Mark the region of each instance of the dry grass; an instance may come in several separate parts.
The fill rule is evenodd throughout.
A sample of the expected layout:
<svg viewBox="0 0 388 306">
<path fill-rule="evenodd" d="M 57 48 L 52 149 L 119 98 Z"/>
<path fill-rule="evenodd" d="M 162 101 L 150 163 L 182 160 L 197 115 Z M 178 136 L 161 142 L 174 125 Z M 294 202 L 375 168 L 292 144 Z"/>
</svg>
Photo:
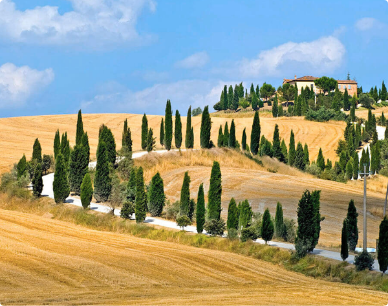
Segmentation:
<svg viewBox="0 0 388 306">
<path fill-rule="evenodd" d="M 0 149 L 1 153 L 0 166 L 0 172 L 7 171 L 13 163 L 17 162 L 25 152 L 28 160 L 32 153 L 32 148 L 35 138 L 39 138 L 44 154 L 52 154 L 55 131 L 59 129 L 61 133 L 67 131 L 71 145 L 74 145 L 76 128 L 77 114 L 72 115 L 44 116 L 5 118 L 0 119 Z M 338 140 L 342 138 L 345 126 L 344 122 L 336 122 L 320 123 L 307 121 L 300 117 L 288 118 L 262 118 L 261 119 L 261 131 L 268 139 L 272 140 L 275 123 L 279 125 L 280 135 L 288 145 L 291 128 L 295 134 L 295 140 L 309 145 L 311 160 L 316 159 L 320 147 L 322 147 L 325 158 L 336 159 L 335 150 Z M 140 149 L 141 127 L 142 115 L 126 114 L 86 114 L 83 116 L 84 122 L 84 129 L 89 133 L 92 159 L 95 155 L 98 142 L 98 134 L 99 126 L 103 123 L 111 128 L 115 137 L 118 150 L 121 146 L 121 139 L 124 119 L 128 118 L 128 123 L 132 131 L 133 147 L 135 151 Z M 243 129 L 246 128 L 249 141 L 253 117 L 249 116 L 248 118 L 236 118 L 236 138 L 241 141 Z M 217 143 L 218 130 L 220 125 L 224 125 L 227 120 L 231 124 L 231 118 L 212 117 L 213 126 L 211 135 L 213 142 Z M 155 137 L 159 137 L 161 116 L 153 116 L 148 116 L 149 126 L 153 128 Z M 192 119 L 195 137 L 195 148 L 199 148 L 200 138 L 200 123 L 201 117 L 197 116 Z M 183 144 L 186 124 L 186 117 L 182 117 L 183 131 Z M 157 148 L 161 147 L 157 138 Z M 233 118 L 239 115 L 233 113 Z"/>
<path fill-rule="evenodd" d="M 369 290 L 363 287 L 342 284 L 313 279 L 260 260 L 231 253 L 192 247 L 173 243 L 144 239 L 112 232 L 102 232 L 52 219 L 53 215 L 46 213 L 42 216 L 0 209 L 0 301 L 6 305 L 19 304 L 117 304 L 210 305 L 285 304 L 302 305 L 309 304 L 330 305 L 340 303 L 344 305 L 380 305 L 385 303 L 388 297 L 386 293 Z M 271 251 L 265 256 L 279 256 L 277 248 L 259 247 Z M 302 261 L 296 269 L 300 269 L 307 264 L 320 265 L 309 261 Z M 0 205 L 4 207 L 6 198 L 0 197 Z M 46 200 L 41 205 L 49 205 Z M 238 242 L 229 244 L 237 246 Z M 25 206 L 24 210 L 32 209 Z"/>
<path fill-rule="evenodd" d="M 381 116 L 382 112 L 384 112 L 385 117 L 386 116 L 388 112 L 388 107 L 381 107 L 377 108 L 377 107 L 374 109 L 372 109 L 372 114 L 375 114 L 377 118 L 378 117 Z M 362 109 L 360 110 L 356 110 L 356 116 L 360 118 L 367 119 L 368 117 L 368 110 L 366 109 Z M 345 112 L 348 114 L 349 114 L 349 112 Z"/>
</svg>

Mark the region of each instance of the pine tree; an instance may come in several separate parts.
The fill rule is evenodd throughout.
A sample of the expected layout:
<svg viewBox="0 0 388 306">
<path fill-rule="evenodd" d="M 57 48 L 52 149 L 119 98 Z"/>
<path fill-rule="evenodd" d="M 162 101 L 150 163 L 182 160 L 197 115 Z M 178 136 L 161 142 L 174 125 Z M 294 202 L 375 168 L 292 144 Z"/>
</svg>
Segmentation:
<svg viewBox="0 0 388 306">
<path fill-rule="evenodd" d="M 196 215 L 196 221 L 197 233 L 202 233 L 203 231 L 203 227 L 205 223 L 205 216 L 206 212 L 205 207 L 205 200 L 203 184 L 202 183 L 199 187 L 197 200 Z"/>
<path fill-rule="evenodd" d="M 34 143 L 33 148 L 32 160 L 36 160 L 38 164 L 39 163 L 42 163 L 42 151 L 40 143 L 38 139 L 39 138 L 37 138 Z"/>
<path fill-rule="evenodd" d="M 160 128 L 160 145 L 164 146 L 164 140 L 165 136 L 164 129 L 164 118 L 162 118 Z"/>
<path fill-rule="evenodd" d="M 41 164 L 39 162 L 35 168 L 34 175 L 32 182 L 33 188 L 33 193 L 35 197 L 40 197 L 43 189 L 42 170 Z"/>
<path fill-rule="evenodd" d="M 93 188 L 91 179 L 89 173 L 86 173 L 82 181 L 81 188 L 80 196 L 82 205 L 84 209 L 87 209 L 90 205 L 93 195 Z"/>
<path fill-rule="evenodd" d="M 221 173 L 220 166 L 218 162 L 214 161 L 213 163 L 210 180 L 210 184 L 208 198 L 208 219 L 211 220 L 218 220 L 220 219 L 221 209 L 221 196 L 222 192 L 221 177 Z"/>
<path fill-rule="evenodd" d="M 344 262 L 348 257 L 349 254 L 348 249 L 348 239 L 347 234 L 348 234 L 346 218 L 343 222 L 343 225 L 341 239 L 341 257 L 343 260 Z"/>
<path fill-rule="evenodd" d="M 55 134 L 54 143 L 54 158 L 56 159 L 61 150 L 60 135 L 59 130 L 57 130 Z"/>
<path fill-rule="evenodd" d="M 54 198 L 56 203 L 63 203 L 69 195 L 70 191 L 67 174 L 67 169 L 63 155 L 59 153 L 56 160 L 55 171 L 53 185 Z"/>
<path fill-rule="evenodd" d="M 135 213 L 136 223 L 140 223 L 144 221 L 146 217 L 147 205 L 147 197 L 145 191 L 143 174 L 143 170 L 141 166 L 139 168 L 136 175 L 136 192 L 135 209 Z"/>
<path fill-rule="evenodd" d="M 108 161 L 108 162 L 114 165 L 116 161 L 116 145 L 114 137 L 112 132 L 107 126 L 103 125 L 100 127 L 99 140 L 99 141 L 103 141 L 105 144 L 107 153 Z"/>
<path fill-rule="evenodd" d="M 194 139 L 193 141 L 192 137 L 192 133 L 191 118 L 191 105 L 188 110 L 187 117 L 186 131 L 185 144 L 186 149 L 193 148 Z"/>
<path fill-rule="evenodd" d="M 97 152 L 97 160 L 95 177 L 94 182 L 94 195 L 95 199 L 99 202 L 106 202 L 109 198 L 111 192 L 112 184 L 112 180 L 109 171 L 109 165 L 108 154 L 106 145 L 104 141 L 100 139 L 99 142 Z"/>
<path fill-rule="evenodd" d="M 246 140 L 246 129 L 244 128 L 242 136 L 242 140 L 241 145 L 243 151 L 246 151 L 247 147 Z"/>
<path fill-rule="evenodd" d="M 305 166 L 310 165 L 309 155 L 309 151 L 308 146 L 309 145 L 305 144 L 304 149 L 304 164 L 307 165 Z"/>
<path fill-rule="evenodd" d="M 141 135 L 141 146 L 142 150 L 146 150 L 147 146 L 148 128 L 148 122 L 146 114 L 144 114 L 142 118 Z"/>
<path fill-rule="evenodd" d="M 320 147 L 317 160 L 317 166 L 322 170 L 320 171 L 324 171 L 325 167 L 325 160 L 323 156 L 322 150 Z"/>
<path fill-rule="evenodd" d="M 151 183 L 151 187 L 149 192 L 150 194 L 150 205 L 149 210 L 151 214 L 151 216 L 156 217 L 160 216 L 163 210 L 165 203 L 164 183 L 163 180 L 160 175 L 158 171 L 155 176 L 153 176 Z"/>
<path fill-rule="evenodd" d="M 227 227 L 228 231 L 230 229 L 234 229 L 238 230 L 239 216 L 238 210 L 235 199 L 233 198 L 232 198 L 229 204 L 228 208 Z"/>
<path fill-rule="evenodd" d="M 217 146 L 219 147 L 223 147 L 224 137 L 224 135 L 222 129 L 222 125 L 220 125 L 218 137 L 217 142 Z"/>
<path fill-rule="evenodd" d="M 296 153 L 295 148 L 295 143 L 293 130 L 291 130 L 290 138 L 289 149 L 288 161 L 290 166 L 293 166 L 295 162 Z"/>
<path fill-rule="evenodd" d="M 358 214 L 353 200 L 352 199 L 349 203 L 347 216 L 346 218 L 347 222 L 348 240 L 349 250 L 354 251 L 357 245 L 358 241 L 358 231 L 357 220 Z"/>
<path fill-rule="evenodd" d="M 304 152 L 302 144 L 299 141 L 298 143 L 296 153 L 294 166 L 299 169 L 302 170 L 306 169 L 305 168 L 304 157 Z"/>
<path fill-rule="evenodd" d="M 170 150 L 171 149 L 172 141 L 173 128 L 172 117 L 172 113 L 171 104 L 170 100 L 167 100 L 165 112 L 165 138 L 164 143 L 166 150 Z"/>
<path fill-rule="evenodd" d="M 188 176 L 188 172 L 185 172 L 184 178 L 181 190 L 180 205 L 180 213 L 179 211 L 180 216 L 184 216 L 182 215 L 188 216 L 189 211 L 190 199 L 190 184 L 191 180 L 189 174 Z"/>
<path fill-rule="evenodd" d="M 265 242 L 266 243 L 272 239 L 274 232 L 274 227 L 273 222 L 272 222 L 270 213 L 268 208 L 264 211 L 263 217 L 261 231 L 261 236 Z"/>
<path fill-rule="evenodd" d="M 277 118 L 278 116 L 278 101 L 277 96 L 276 94 L 272 105 L 272 112 L 273 118 Z"/>
<path fill-rule="evenodd" d="M 81 142 L 82 145 L 87 157 L 87 160 L 89 163 L 90 159 L 90 148 L 89 143 L 88 134 L 85 132 L 82 137 Z"/>
<path fill-rule="evenodd" d="M 228 122 L 225 122 L 224 133 L 223 145 L 224 147 L 228 147 L 229 139 L 229 133 Z"/>
<path fill-rule="evenodd" d="M 74 192 L 77 195 L 79 195 L 81 190 L 80 190 L 83 179 L 85 175 L 88 171 L 88 160 L 87 153 L 81 143 L 80 145 L 76 145 L 74 149 L 71 153 L 71 158 L 69 170 L 69 175 L 70 191 Z"/>
<path fill-rule="evenodd" d="M 236 143 L 235 126 L 234 120 L 233 118 L 231 125 L 229 136 L 228 143 L 229 148 L 234 148 L 236 147 Z"/>
<path fill-rule="evenodd" d="M 205 107 L 202 114 L 201 125 L 200 140 L 201 148 L 210 148 L 210 144 L 211 144 L 210 140 L 211 130 L 211 120 L 208 109 L 208 106 L 205 106 Z"/>
<path fill-rule="evenodd" d="M 251 142 L 250 147 L 252 154 L 257 155 L 258 153 L 260 142 L 260 137 L 261 131 L 259 115 L 257 111 L 256 110 L 254 117 L 251 134 Z"/>
<path fill-rule="evenodd" d="M 388 221 L 387 216 L 384 216 L 384 218 L 381 223 L 380 226 L 379 231 L 378 252 L 377 257 L 379 265 L 380 271 L 384 274 L 388 267 Z"/>
<path fill-rule="evenodd" d="M 148 133 L 147 140 L 147 152 L 150 152 L 154 150 L 156 141 L 155 142 L 155 138 L 153 136 L 153 130 L 154 129 L 150 128 Z"/>
<path fill-rule="evenodd" d="M 276 207 L 275 220 L 275 236 L 278 238 L 282 238 L 284 233 L 284 229 L 283 212 L 282 205 L 278 202 Z"/>
<path fill-rule="evenodd" d="M 27 161 L 25 156 L 23 153 L 23 156 L 19 161 L 17 165 L 17 178 L 19 178 L 25 175 L 27 168 Z"/>
<path fill-rule="evenodd" d="M 175 146 L 178 150 L 179 149 L 181 148 L 182 140 L 182 127 L 181 118 L 180 114 L 178 110 L 176 110 L 175 119 Z"/>
<path fill-rule="evenodd" d="M 82 114 L 81 110 L 79 110 L 78 115 L 77 125 L 76 132 L 76 145 L 80 145 L 82 140 L 82 137 L 84 133 L 83 127 Z"/>
<path fill-rule="evenodd" d="M 282 157 L 282 153 L 280 145 L 279 128 L 277 124 L 275 126 L 273 140 L 272 148 L 273 150 L 273 156 L 278 159 L 280 160 L 284 159 Z"/>
<path fill-rule="evenodd" d="M 239 223 L 238 225 L 239 229 L 246 228 L 250 226 L 252 222 L 252 218 L 253 214 L 252 209 L 248 201 L 249 200 L 244 200 L 243 202 L 239 203 L 238 209 L 239 219 Z"/>
</svg>

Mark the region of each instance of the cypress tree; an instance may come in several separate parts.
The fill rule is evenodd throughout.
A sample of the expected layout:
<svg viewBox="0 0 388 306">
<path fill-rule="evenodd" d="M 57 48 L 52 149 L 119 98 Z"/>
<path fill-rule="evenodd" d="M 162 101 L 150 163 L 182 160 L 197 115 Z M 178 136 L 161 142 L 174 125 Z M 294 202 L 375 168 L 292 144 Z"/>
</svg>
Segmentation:
<svg viewBox="0 0 388 306">
<path fill-rule="evenodd" d="M 354 180 L 358 179 L 359 163 L 358 157 L 358 153 L 356 151 L 353 156 L 353 163 L 352 167 L 353 171 L 353 178 Z"/>
<path fill-rule="evenodd" d="M 166 150 L 170 150 L 171 149 L 172 141 L 173 128 L 172 117 L 172 113 L 171 104 L 170 100 L 167 100 L 165 112 L 165 138 L 164 143 Z"/>
<path fill-rule="evenodd" d="M 264 211 L 263 217 L 261 231 L 261 236 L 265 242 L 266 243 L 272 239 L 274 232 L 274 225 L 271 219 L 270 213 L 268 208 Z"/>
<path fill-rule="evenodd" d="M 194 142 L 192 138 L 192 134 L 191 117 L 191 105 L 188 110 L 187 117 L 186 129 L 185 146 L 187 149 L 192 148 L 193 148 L 193 144 Z"/>
<path fill-rule="evenodd" d="M 233 109 L 233 100 L 234 94 L 232 85 L 230 85 L 228 89 L 228 96 L 227 94 L 228 101 L 228 105 L 226 109 Z"/>
<path fill-rule="evenodd" d="M 239 95 L 237 87 L 235 87 L 233 95 L 233 103 L 231 109 L 233 110 L 237 110 L 239 105 Z"/>
<path fill-rule="evenodd" d="M 220 125 L 218 137 L 217 142 L 217 146 L 219 147 L 223 147 L 224 137 L 222 130 L 222 125 Z"/>
<path fill-rule="evenodd" d="M 278 116 L 278 101 L 277 96 L 276 94 L 272 105 L 272 112 L 273 118 L 277 118 Z"/>
<path fill-rule="evenodd" d="M 147 152 L 150 152 L 154 150 L 155 146 L 155 138 L 153 136 L 153 130 L 154 129 L 150 128 L 148 133 L 147 140 Z"/>
<path fill-rule="evenodd" d="M 81 190 L 80 190 L 83 179 L 85 175 L 88 171 L 88 159 L 86 150 L 84 149 L 82 145 L 76 145 L 74 149 L 71 154 L 71 158 L 69 170 L 69 175 L 70 191 L 74 192 L 77 195 L 79 195 Z"/>
<path fill-rule="evenodd" d="M 288 159 L 289 165 L 293 166 L 295 162 L 296 153 L 295 148 L 295 142 L 293 130 L 291 130 L 290 138 L 289 149 L 289 154 Z"/>
<path fill-rule="evenodd" d="M 165 203 L 164 183 L 163 180 L 160 175 L 158 171 L 155 176 L 154 175 L 151 182 L 150 197 L 150 205 L 149 210 L 151 214 L 151 216 L 156 217 L 160 216 L 163 210 Z"/>
<path fill-rule="evenodd" d="M 246 140 L 246 129 L 244 128 L 242 136 L 242 143 L 241 141 L 242 146 L 242 150 L 245 151 L 246 151 L 247 147 Z"/>
<path fill-rule="evenodd" d="M 67 137 L 67 133 L 66 131 L 63 135 L 62 133 L 61 142 L 61 153 L 63 156 L 66 167 L 67 168 L 68 168 L 70 157 L 70 145 Z"/>
<path fill-rule="evenodd" d="M 347 244 L 348 239 L 347 234 L 348 234 L 346 218 L 343 222 L 343 225 L 341 237 L 341 257 L 343 260 L 344 262 L 348 257 L 349 254 L 348 249 L 348 242 Z"/>
<path fill-rule="evenodd" d="M 70 191 L 67 174 L 67 167 L 63 156 L 60 152 L 57 157 L 56 161 L 54 178 L 53 185 L 54 198 L 56 203 L 63 203 L 69 195 Z"/>
<path fill-rule="evenodd" d="M 320 147 L 317 159 L 317 165 L 323 172 L 325 168 L 325 160 L 323 156 L 322 150 Z"/>
<path fill-rule="evenodd" d="M 257 155 L 258 153 L 260 142 L 260 137 L 261 131 L 259 115 L 257 111 L 256 110 L 254 117 L 251 134 L 251 142 L 250 147 L 252 154 Z"/>
<path fill-rule="evenodd" d="M 116 145 L 114 137 L 112 131 L 106 126 L 104 125 L 100 127 L 100 132 L 99 141 L 103 141 L 105 144 L 109 163 L 114 164 L 115 164 L 116 160 Z"/>
<path fill-rule="evenodd" d="M 42 170 L 41 164 L 39 162 L 35 168 L 34 175 L 32 182 L 33 186 L 33 193 L 35 197 L 40 197 L 43 189 Z"/>
<path fill-rule="evenodd" d="M 188 176 L 188 172 L 185 172 L 184 178 L 181 190 L 180 205 L 180 215 L 182 216 L 184 215 L 188 216 L 189 211 L 190 199 L 190 184 L 191 180 L 189 174 Z"/>
<path fill-rule="evenodd" d="M 294 166 L 299 169 L 302 170 L 306 169 L 305 168 L 304 157 L 304 152 L 302 144 L 299 141 L 298 143 L 296 153 L 295 161 Z"/>
<path fill-rule="evenodd" d="M 353 162 L 354 164 L 353 158 L 350 158 L 346 165 L 346 170 L 345 175 L 346 173 L 346 177 L 349 181 L 353 176 Z"/>
<path fill-rule="evenodd" d="M 211 120 L 208 109 L 208 106 L 205 106 L 204 110 L 202 114 L 201 125 L 200 140 L 201 148 L 210 148 L 210 144 L 211 126 Z"/>
<path fill-rule="evenodd" d="M 125 148 L 125 151 L 130 152 L 132 152 L 132 144 L 131 131 L 127 124 L 124 124 L 124 129 L 122 137 L 122 148 Z M 126 119 L 125 123 L 127 121 Z"/>
<path fill-rule="evenodd" d="M 282 205 L 278 202 L 276 207 L 275 220 L 275 235 L 278 239 L 279 238 L 283 237 L 284 232 L 284 228 L 283 213 Z"/>
<path fill-rule="evenodd" d="M 309 152 L 307 144 L 305 144 L 304 149 L 304 164 L 307 165 L 305 166 L 310 165 L 309 154 Z"/>
<path fill-rule="evenodd" d="M 312 245 L 309 250 L 311 253 L 315 247 L 318 243 L 321 228 L 320 223 L 321 223 L 320 206 L 320 192 L 322 191 L 316 190 L 311 193 L 311 198 L 313 210 L 313 238 Z"/>
<path fill-rule="evenodd" d="M 287 164 L 288 162 L 288 153 L 286 144 L 283 138 L 282 141 L 281 146 L 282 156 L 283 160 L 282 161 Z"/>
<path fill-rule="evenodd" d="M 125 138 L 125 136 L 124 136 L 128 129 L 128 120 L 126 119 L 125 118 L 124 123 L 122 137 L 122 146 L 124 147 L 126 143 Z"/>
<path fill-rule="evenodd" d="M 54 143 L 54 158 L 56 159 L 61 150 L 60 135 L 59 130 L 57 130 L 55 134 Z"/>
<path fill-rule="evenodd" d="M 225 125 L 224 132 L 224 136 L 223 145 L 224 147 L 228 147 L 229 137 L 229 133 L 228 122 L 226 122 Z"/>
<path fill-rule="evenodd" d="M 379 231 L 378 252 L 377 257 L 379 265 L 380 271 L 384 274 L 387 269 L 388 265 L 388 221 L 387 216 L 384 216 L 384 218 L 381 223 L 380 226 Z"/>
<path fill-rule="evenodd" d="M 233 118 L 231 125 L 229 136 L 228 142 L 228 146 L 231 148 L 235 148 L 236 147 L 236 143 L 235 126 L 234 120 Z"/>
<path fill-rule="evenodd" d="M 87 157 L 87 160 L 89 163 L 90 159 L 90 149 L 88 136 L 87 132 L 85 132 L 82 137 L 81 142 L 82 145 L 84 150 L 85 150 L 85 153 Z"/>
<path fill-rule="evenodd" d="M 284 116 L 283 108 L 282 104 L 279 104 L 278 107 L 278 117 L 280 117 Z"/>
<path fill-rule="evenodd" d="M 254 110 L 256 110 L 258 105 L 258 99 L 256 94 L 254 92 L 252 95 L 251 101 L 253 111 Z"/>
<path fill-rule="evenodd" d="M 239 212 L 238 210 L 239 218 L 239 229 L 244 228 L 246 228 L 250 226 L 252 222 L 252 218 L 253 214 L 251 206 L 249 204 L 248 200 L 245 200 L 241 203 L 239 203 L 239 208 L 238 206 Z"/>
<path fill-rule="evenodd" d="M 298 220 L 297 235 L 295 245 L 296 250 L 299 257 L 305 256 L 309 250 L 313 247 L 314 243 L 315 224 L 314 208 L 310 193 L 307 189 L 303 194 L 301 199 L 299 202 L 297 212 L 297 222 Z"/>
<path fill-rule="evenodd" d="M 351 107 L 350 114 L 351 122 L 355 122 L 355 110 L 356 108 L 355 101 L 352 101 L 352 105 Z"/>
<path fill-rule="evenodd" d="M 343 100 L 344 98 L 343 102 L 344 100 L 344 110 L 348 111 L 350 108 L 349 95 L 346 87 L 345 89 L 344 96 Z"/>
<path fill-rule="evenodd" d="M 229 204 L 228 208 L 227 227 L 228 230 L 232 228 L 238 230 L 239 216 L 238 210 L 235 199 L 233 198 L 232 198 Z"/>
<path fill-rule="evenodd" d="M 130 177 L 127 186 L 126 190 L 127 192 L 127 201 L 131 203 L 133 203 L 135 202 L 136 194 L 136 175 L 137 173 L 135 167 L 132 167 L 130 171 Z"/>
<path fill-rule="evenodd" d="M 260 89 L 258 84 L 256 87 L 256 95 L 259 99 L 260 97 Z"/>
<path fill-rule="evenodd" d="M 93 190 L 91 178 L 89 173 L 86 173 L 82 181 L 81 187 L 80 190 L 81 190 L 80 195 L 82 205 L 84 209 L 87 209 L 90 205 L 93 195 Z"/>
<path fill-rule="evenodd" d="M 27 168 L 27 163 L 25 155 L 23 153 L 23 156 L 19 161 L 17 165 L 17 178 L 19 178 L 25 175 Z"/>
<path fill-rule="evenodd" d="M 279 128 L 277 124 L 275 126 L 273 140 L 272 148 L 273 150 L 273 156 L 278 159 L 281 160 L 282 160 L 282 153 L 280 145 L 279 130 Z"/>
<path fill-rule="evenodd" d="M 193 220 L 194 214 L 196 208 L 196 204 L 194 199 L 190 199 L 189 204 L 189 208 L 188 217 L 192 223 Z"/>
<path fill-rule="evenodd" d="M 208 198 L 208 219 L 211 220 L 218 220 L 220 219 L 221 209 L 221 197 L 222 193 L 221 176 L 221 172 L 219 163 L 215 160 L 213 163 L 211 174 L 209 191 Z"/>
<path fill-rule="evenodd" d="M 180 114 L 178 110 L 176 110 L 175 121 L 175 147 L 179 149 L 181 148 L 182 140 L 182 127 L 181 118 Z"/>
<path fill-rule="evenodd" d="M 349 202 L 347 217 L 346 218 L 347 221 L 348 239 L 349 250 L 354 251 L 357 245 L 358 241 L 358 231 L 357 220 L 358 214 L 354 203 L 354 199 Z"/>
<path fill-rule="evenodd" d="M 147 205 L 147 197 L 145 192 L 144 185 L 143 171 L 142 167 L 139 167 L 139 168 L 136 175 L 136 192 L 135 209 L 135 213 L 136 223 L 140 223 L 144 221 L 146 217 Z"/>
<path fill-rule="evenodd" d="M 82 140 L 82 137 L 84 133 L 83 127 L 82 114 L 81 110 L 79 110 L 78 115 L 77 123 L 76 134 L 76 145 L 80 145 Z"/>
<path fill-rule="evenodd" d="M 147 146 L 148 128 L 148 122 L 146 114 L 144 114 L 142 118 L 141 135 L 141 146 L 142 150 L 146 150 Z"/>
<path fill-rule="evenodd" d="M 191 143 L 191 148 L 195 147 L 194 146 L 194 129 L 192 126 L 190 135 Z"/>
<path fill-rule="evenodd" d="M 97 152 L 97 161 L 95 177 L 94 182 L 94 195 L 95 199 L 99 202 L 106 202 L 109 198 L 111 192 L 112 184 L 112 180 L 109 171 L 109 165 L 108 154 L 106 145 L 104 141 L 100 139 L 99 142 Z"/>
<path fill-rule="evenodd" d="M 164 129 L 164 118 L 162 118 L 160 128 L 160 145 L 164 146 L 164 140 L 165 136 Z"/>
<path fill-rule="evenodd" d="M 205 221 L 205 212 L 206 214 L 205 205 L 205 200 L 203 184 L 202 183 L 199 187 L 198 194 L 196 212 L 196 221 L 197 233 L 201 233 L 203 232 L 203 228 Z"/>
<path fill-rule="evenodd" d="M 40 143 L 38 139 L 39 138 L 37 138 L 34 143 L 33 148 L 32 160 L 36 160 L 38 164 L 39 163 L 42 163 L 42 151 Z"/>
<path fill-rule="evenodd" d="M 381 99 L 382 101 L 386 101 L 388 98 L 387 88 L 386 87 L 384 81 L 382 82 L 381 95 Z"/>
</svg>

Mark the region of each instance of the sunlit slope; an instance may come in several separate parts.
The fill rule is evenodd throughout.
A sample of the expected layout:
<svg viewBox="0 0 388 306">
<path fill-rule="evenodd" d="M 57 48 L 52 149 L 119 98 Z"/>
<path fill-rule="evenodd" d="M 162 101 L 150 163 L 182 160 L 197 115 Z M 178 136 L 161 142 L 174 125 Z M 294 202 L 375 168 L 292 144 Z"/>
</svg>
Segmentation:
<svg viewBox="0 0 388 306">
<path fill-rule="evenodd" d="M 367 290 L 359 287 L 321 281 L 288 271 L 265 262 L 229 253 L 195 248 L 169 243 L 136 238 L 126 235 L 91 230 L 63 222 L 22 213 L 0 210 L 0 299 L 2 304 L 101 304 L 190 305 L 284 304 L 311 304 L 330 305 L 339 303 L 348 305 L 369 304 L 384 305 L 388 298 L 388 294 Z"/>
<path fill-rule="evenodd" d="M 29 160 L 32 153 L 32 146 L 35 138 L 39 138 L 44 154 L 52 154 L 55 131 L 59 129 L 61 133 L 67 131 L 71 145 L 74 145 L 76 128 L 77 115 L 69 115 L 43 116 L 6 118 L 0 119 L 0 172 L 3 172 L 20 159 L 24 152 Z M 335 150 L 338 140 L 342 138 L 345 123 L 339 122 L 320 123 L 307 121 L 300 117 L 296 118 L 282 118 L 278 119 L 268 118 L 261 118 L 261 124 L 262 132 L 268 139 L 272 140 L 275 123 L 279 125 L 280 137 L 285 138 L 288 146 L 291 128 L 294 130 L 296 141 L 308 144 L 310 151 L 310 159 L 316 159 L 320 147 L 322 147 L 325 158 L 335 159 Z M 142 115 L 124 114 L 83 114 L 84 129 L 89 133 L 92 157 L 95 156 L 98 140 L 98 131 L 101 124 L 106 124 L 114 133 L 118 150 L 121 146 L 121 140 L 124 119 L 128 118 L 128 123 L 132 132 L 133 150 L 141 150 L 141 129 Z M 253 118 L 235 118 L 237 139 L 241 142 L 243 130 L 246 126 L 249 144 L 250 140 L 250 134 Z M 154 134 L 157 138 L 157 147 L 161 148 L 159 140 L 161 116 L 148 115 L 149 126 L 154 129 Z M 219 126 L 228 120 L 230 129 L 231 118 L 213 118 L 212 139 L 216 145 Z M 195 137 L 195 147 L 200 148 L 200 126 L 201 116 L 192 118 Z M 186 117 L 182 117 L 183 133 L 183 148 L 184 144 L 186 125 Z"/>
</svg>

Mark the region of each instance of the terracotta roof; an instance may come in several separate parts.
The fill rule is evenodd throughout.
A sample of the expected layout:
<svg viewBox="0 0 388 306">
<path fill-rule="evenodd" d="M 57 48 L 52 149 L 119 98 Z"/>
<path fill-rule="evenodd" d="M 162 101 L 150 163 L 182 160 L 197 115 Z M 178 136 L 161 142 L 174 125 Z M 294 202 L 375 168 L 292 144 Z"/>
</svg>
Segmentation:
<svg viewBox="0 0 388 306">
<path fill-rule="evenodd" d="M 308 76 L 303 76 L 303 77 L 291 79 L 285 79 L 284 78 L 283 83 L 288 83 L 294 81 L 299 81 L 297 82 L 304 81 L 310 81 L 308 82 L 315 81 L 317 78 L 318 80 L 318 77 Z M 353 80 L 337 80 L 338 84 L 357 84 L 357 82 Z"/>
<path fill-rule="evenodd" d="M 337 80 L 338 84 L 358 84 L 357 81 L 351 80 Z"/>
</svg>

